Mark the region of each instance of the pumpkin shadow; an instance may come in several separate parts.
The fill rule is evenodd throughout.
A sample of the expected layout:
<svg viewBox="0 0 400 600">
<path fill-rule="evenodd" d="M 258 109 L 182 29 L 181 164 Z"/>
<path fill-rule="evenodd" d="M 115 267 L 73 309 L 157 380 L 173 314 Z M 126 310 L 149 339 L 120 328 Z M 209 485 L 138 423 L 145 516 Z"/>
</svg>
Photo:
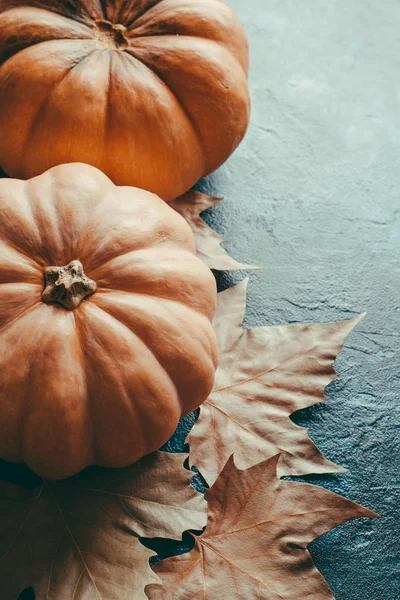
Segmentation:
<svg viewBox="0 0 400 600">
<path fill-rule="evenodd" d="M 25 464 L 17 463 L 10 463 L 0 458 L 0 480 L 4 480 L 22 487 L 26 489 L 32 490 L 39 487 L 42 481 L 42 479 L 31 471 Z"/>
<path fill-rule="evenodd" d="M 30 588 L 27 588 L 20 593 L 17 599 L 18 600 L 35 600 L 36 596 L 35 595 L 34 589 L 32 587 L 28 587 Z"/>
</svg>

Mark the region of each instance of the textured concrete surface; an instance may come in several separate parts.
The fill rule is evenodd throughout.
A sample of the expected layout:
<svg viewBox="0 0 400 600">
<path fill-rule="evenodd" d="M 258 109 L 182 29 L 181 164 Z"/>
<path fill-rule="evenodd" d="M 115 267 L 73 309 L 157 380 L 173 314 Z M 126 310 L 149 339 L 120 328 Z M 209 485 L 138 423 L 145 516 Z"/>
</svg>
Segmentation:
<svg viewBox="0 0 400 600">
<path fill-rule="evenodd" d="M 247 29 L 251 51 L 250 81 L 253 104 L 251 125 L 245 141 L 224 167 L 198 185 L 203 192 L 225 196 L 225 202 L 208 213 L 205 220 L 230 239 L 228 248 L 237 259 L 262 265 L 265 270 L 251 273 L 246 325 L 342 320 L 361 312 L 369 313 L 350 337 L 336 364 L 340 378 L 328 388 L 328 403 L 303 411 L 294 418 L 297 423 L 310 427 L 310 435 L 329 458 L 351 469 L 349 474 L 304 478 L 377 510 L 383 519 L 354 521 L 320 538 L 311 547 L 315 562 L 330 584 L 337 600 L 400 600 L 399 506 L 400 296 L 400 35 L 400 2 L 393 0 L 228 0 Z M 181 449 L 190 419 L 183 423 L 169 448 Z M 218 276 L 221 290 L 242 279 L 245 273 Z M 185 545 L 164 543 L 159 548 L 164 555 Z"/>
<path fill-rule="evenodd" d="M 328 388 L 328 402 L 297 414 L 294 421 L 310 428 L 310 434 L 328 458 L 349 468 L 350 474 L 304 478 L 379 511 L 382 520 L 360 520 L 344 525 L 311 544 L 312 555 L 338 600 L 400 600 L 400 485 L 399 476 L 400 374 L 400 50 L 400 3 L 396 0 L 328 0 L 229 0 L 249 34 L 251 57 L 250 84 L 253 103 L 251 125 L 245 141 L 222 169 L 197 186 L 205 192 L 226 197 L 224 203 L 205 214 L 206 221 L 229 239 L 228 248 L 237 259 L 264 266 L 263 272 L 251 272 L 246 326 L 300 322 L 319 322 L 346 319 L 366 310 L 367 315 L 351 336 L 336 362 L 339 379 Z M 221 290 L 244 277 L 246 273 L 224 274 L 218 278 Z"/>
</svg>

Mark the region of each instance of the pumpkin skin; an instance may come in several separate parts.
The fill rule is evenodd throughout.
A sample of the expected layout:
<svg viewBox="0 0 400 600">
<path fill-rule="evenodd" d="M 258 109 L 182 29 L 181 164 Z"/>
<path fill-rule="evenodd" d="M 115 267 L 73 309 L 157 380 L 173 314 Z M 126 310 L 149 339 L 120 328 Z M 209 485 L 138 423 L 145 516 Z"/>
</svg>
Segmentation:
<svg viewBox="0 0 400 600">
<path fill-rule="evenodd" d="M 247 81 L 248 51 L 246 34 L 232 10 L 219 0 L 1 0 L 0 35 L 0 165 L 9 176 L 25 179 L 35 176 L 58 164 L 82 161 L 99 168 L 118 185 L 130 185 L 152 191 L 168 201 L 188 190 L 195 182 L 221 165 L 242 140 L 249 121 L 249 99 Z"/>
<path fill-rule="evenodd" d="M 213 385 L 217 356 L 215 336 L 210 322 L 215 311 L 216 285 L 212 273 L 196 256 L 192 233 L 184 219 L 157 196 L 139 189 L 115 186 L 104 174 L 87 164 L 60 165 L 29 181 L 0 179 L 0 457 L 10 462 L 24 462 L 37 474 L 48 479 L 60 479 L 71 475 L 92 464 L 110 467 L 126 466 L 158 448 L 172 435 L 180 418 L 200 405 L 207 397 Z M 69 275 L 76 259 L 80 261 L 91 286 L 84 299 L 73 308 L 65 309 L 60 292 L 53 303 L 49 287 L 67 289 L 64 272 L 62 286 L 55 283 L 54 268 L 69 265 Z M 73 284 L 73 296 L 79 285 Z M 44 284 L 45 271 L 48 285 Z"/>
</svg>

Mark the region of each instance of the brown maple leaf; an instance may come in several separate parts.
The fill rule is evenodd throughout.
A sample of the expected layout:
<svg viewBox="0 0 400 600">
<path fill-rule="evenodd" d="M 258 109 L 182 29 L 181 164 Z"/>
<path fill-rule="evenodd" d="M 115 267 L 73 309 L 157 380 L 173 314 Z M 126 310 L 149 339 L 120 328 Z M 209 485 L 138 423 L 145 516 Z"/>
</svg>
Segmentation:
<svg viewBox="0 0 400 600">
<path fill-rule="evenodd" d="M 227 251 L 220 244 L 227 241 L 204 222 L 200 216 L 202 212 L 220 202 L 223 198 L 211 197 L 203 194 L 197 191 L 192 190 L 168 204 L 184 217 L 191 228 L 195 238 L 197 249 L 197 254 L 210 269 L 217 270 L 241 270 L 258 269 L 258 267 L 240 263 L 228 255 Z"/>
<path fill-rule="evenodd" d="M 183 531 L 188 528 L 202 529 L 206 520 L 206 507 L 204 498 L 189 485 L 192 474 L 183 468 L 183 460 L 187 455 L 158 452 L 144 458 L 133 466 L 123 469 L 112 470 L 92 468 L 68 480 L 55 483 L 44 481 L 39 489 L 28 490 L 7 482 L 0 482 L 0 563 L 1 599 L 15 600 L 25 587 L 34 587 L 36 600 L 138 600 L 146 598 L 143 587 L 158 580 L 149 566 L 149 558 L 154 554 L 139 542 L 139 537 L 165 537 L 180 538 Z"/>
<path fill-rule="evenodd" d="M 333 363 L 346 338 L 361 317 L 338 323 L 307 325 L 298 324 L 272 327 L 259 327 L 247 330 L 242 330 L 242 321 L 245 313 L 247 280 L 218 295 L 218 306 L 214 324 L 220 349 L 220 362 L 213 391 L 200 410 L 200 415 L 186 441 L 190 444 L 190 460 L 200 471 L 211 487 L 232 453 L 239 468 L 245 469 L 279 453 L 283 454 L 280 464 L 280 475 L 301 475 L 311 473 L 343 472 L 347 470 L 327 460 L 308 436 L 308 430 L 293 423 L 288 417 L 294 412 L 325 400 L 324 389 L 335 378 Z"/>
<path fill-rule="evenodd" d="M 239 471 L 231 458 L 215 484 L 207 493 L 209 508 L 208 524 L 203 534 L 195 539 L 195 547 L 190 553 L 166 559 L 155 566 L 154 570 L 161 578 L 164 585 L 150 585 L 145 589 L 150 600 L 235 600 L 332 600 L 333 596 L 321 574 L 316 570 L 306 546 L 317 537 L 348 520 L 360 517 L 377 517 L 378 515 L 342 497 L 312 485 L 279 480 L 276 475 L 278 455 L 245 471 Z"/>
</svg>

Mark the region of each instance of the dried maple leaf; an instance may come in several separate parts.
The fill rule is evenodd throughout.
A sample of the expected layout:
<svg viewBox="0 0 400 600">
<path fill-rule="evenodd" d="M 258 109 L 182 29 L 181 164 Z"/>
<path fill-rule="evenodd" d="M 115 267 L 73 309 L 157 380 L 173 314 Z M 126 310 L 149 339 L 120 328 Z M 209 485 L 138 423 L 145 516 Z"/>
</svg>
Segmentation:
<svg viewBox="0 0 400 600">
<path fill-rule="evenodd" d="M 212 393 L 200 410 L 200 416 L 187 439 L 191 449 L 190 460 L 200 471 L 210 486 L 214 483 L 230 455 L 235 453 L 235 462 L 239 468 L 244 469 L 279 453 L 283 453 L 280 465 L 280 475 L 297 475 L 346 471 L 325 458 L 308 436 L 307 429 L 294 424 L 288 417 L 294 412 L 325 400 L 324 389 L 335 377 L 333 363 L 346 338 L 361 317 L 343 322 L 311 325 L 296 324 L 287 326 L 265 327 L 243 330 L 242 321 L 245 313 L 247 280 L 218 295 L 218 306 L 214 324 L 220 348 L 220 363 Z"/>
<path fill-rule="evenodd" d="M 258 269 L 259 267 L 239 263 L 228 255 L 227 251 L 220 244 L 227 241 L 204 222 L 200 216 L 202 212 L 220 202 L 223 198 L 211 197 L 203 194 L 197 191 L 192 190 L 168 204 L 184 217 L 193 231 L 195 237 L 197 249 L 197 254 L 210 269 L 219 270 L 241 270 Z"/>
<path fill-rule="evenodd" d="M 139 542 L 139 537 L 179 537 L 187 527 L 202 528 L 206 520 L 205 499 L 189 485 L 191 473 L 183 468 L 183 454 L 160 453 L 149 455 L 131 467 L 116 470 L 90 469 L 71 479 L 55 483 L 45 481 L 39 489 L 30 491 L 7 482 L 0 482 L 0 563 L 1 597 L 5 600 L 15 600 L 23 588 L 34 587 L 36 600 L 138 600 L 146 598 L 144 586 L 157 580 L 149 565 L 149 557 L 154 554 Z"/>
<path fill-rule="evenodd" d="M 145 589 L 150 600 L 231 600 L 235 598 L 249 600 L 333 600 L 330 589 L 314 565 L 306 546 L 317 537 L 348 520 L 360 517 L 374 517 L 378 515 L 342 497 L 312 485 L 278 480 L 276 476 L 278 455 L 245 471 L 239 471 L 231 458 L 214 486 L 206 493 L 209 506 L 209 517 L 207 527 L 200 537 L 195 536 L 195 548 L 189 553 L 167 559 L 156 565 L 154 570 L 162 579 L 164 586 L 150 585 Z"/>
</svg>

